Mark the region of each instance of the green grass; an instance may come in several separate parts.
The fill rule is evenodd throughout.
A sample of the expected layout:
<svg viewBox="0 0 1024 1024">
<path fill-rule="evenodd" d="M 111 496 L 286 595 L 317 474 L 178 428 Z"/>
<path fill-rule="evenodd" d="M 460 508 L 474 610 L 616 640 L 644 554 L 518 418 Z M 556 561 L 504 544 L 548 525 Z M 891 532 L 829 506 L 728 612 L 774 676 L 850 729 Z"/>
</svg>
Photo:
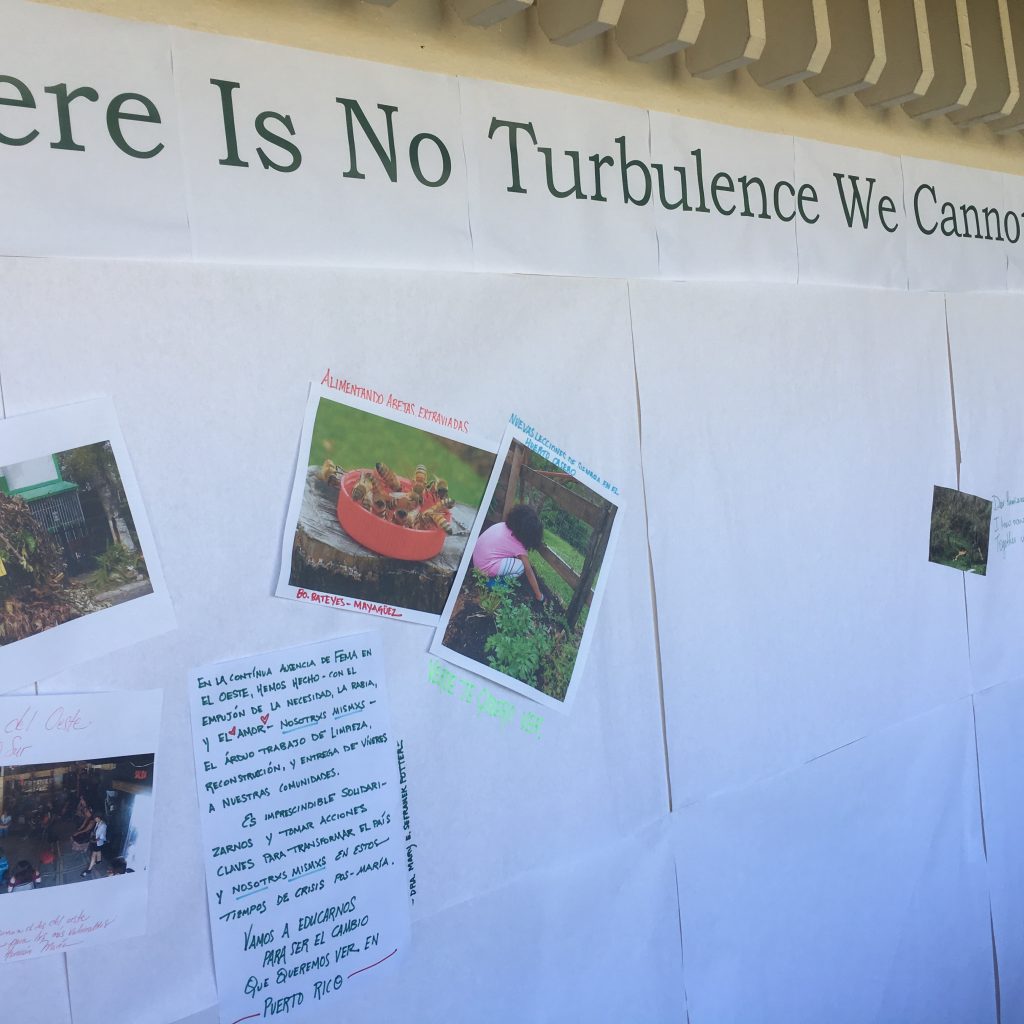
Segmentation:
<svg viewBox="0 0 1024 1024">
<path fill-rule="evenodd" d="M 573 595 L 572 589 L 536 551 L 531 558 L 531 562 L 539 579 L 543 581 L 548 588 L 559 597 L 566 609 L 570 603 Z M 565 561 L 573 571 L 578 574 L 583 570 L 584 556 L 565 540 L 545 528 L 544 535 L 544 542 L 551 550 Z M 589 610 L 588 606 L 584 605 L 581 611 L 579 622 L 581 626 L 586 622 Z M 596 586 L 597 576 L 592 584 Z"/>
<path fill-rule="evenodd" d="M 539 554 L 535 553 L 531 556 L 530 561 L 539 580 L 545 584 L 549 590 L 558 596 L 566 608 L 572 599 L 572 590 L 547 562 Z"/>
<path fill-rule="evenodd" d="M 320 465 L 327 457 L 345 469 L 372 468 L 377 461 L 384 461 L 399 475 L 411 478 L 418 463 L 425 464 L 429 474 L 436 474 L 448 480 L 450 494 L 457 501 L 475 508 L 479 508 L 487 480 L 486 475 L 478 472 L 471 463 L 478 450 L 466 445 L 458 446 L 466 450 L 465 460 L 425 429 L 420 429 L 322 398 L 314 422 L 308 465 Z"/>
<path fill-rule="evenodd" d="M 577 574 L 581 573 L 584 562 L 584 555 L 562 538 L 548 529 L 544 529 L 544 543 L 565 562 Z"/>
</svg>

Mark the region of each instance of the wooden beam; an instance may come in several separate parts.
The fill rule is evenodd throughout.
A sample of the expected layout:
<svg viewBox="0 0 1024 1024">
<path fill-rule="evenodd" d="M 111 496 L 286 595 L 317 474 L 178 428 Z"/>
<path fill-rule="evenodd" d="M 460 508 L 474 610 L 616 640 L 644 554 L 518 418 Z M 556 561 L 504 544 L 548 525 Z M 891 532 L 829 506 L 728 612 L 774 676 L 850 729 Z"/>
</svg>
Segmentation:
<svg viewBox="0 0 1024 1024">
<path fill-rule="evenodd" d="M 552 499 L 565 511 L 593 527 L 600 522 L 603 511 L 602 507 L 588 501 L 580 495 L 564 486 L 538 473 L 528 466 L 522 466 L 521 478 L 525 486 L 539 490 Z"/>
<path fill-rule="evenodd" d="M 806 80 L 807 87 L 820 99 L 833 99 L 856 92 L 876 84 L 886 61 L 885 43 L 883 38 L 880 0 L 826 0 L 831 35 L 834 44 L 819 74 Z"/>
<path fill-rule="evenodd" d="M 766 41 L 761 57 L 749 65 L 749 72 L 756 82 L 764 88 L 779 89 L 819 74 L 832 47 L 826 0 L 764 0 Z"/>
<path fill-rule="evenodd" d="M 566 617 L 571 627 L 575 625 L 584 603 L 589 595 L 595 575 L 599 572 L 610 534 L 614 513 L 608 505 L 604 507 L 600 521 L 592 534 L 580 577 L 580 583 L 567 610 Z"/>
<path fill-rule="evenodd" d="M 514 447 L 510 447 L 509 452 L 512 456 L 502 513 L 502 521 L 507 518 L 512 507 L 517 503 L 520 480 L 525 458 L 525 450 L 518 444 Z"/>
<path fill-rule="evenodd" d="M 536 0 L 539 26 L 551 41 L 559 45 L 573 46 L 604 33 L 617 25 L 625 0 Z"/>
<path fill-rule="evenodd" d="M 710 79 L 734 71 L 758 59 L 762 54 L 765 44 L 765 24 L 763 0 L 710 0 L 697 40 L 685 52 L 686 69 L 695 77 Z"/>
<path fill-rule="evenodd" d="M 580 582 L 580 577 L 553 551 L 544 543 L 537 550 L 541 556 L 554 570 L 559 576 L 566 583 L 575 591 Z"/>
<path fill-rule="evenodd" d="M 934 79 L 922 97 L 903 104 L 903 108 L 910 117 L 925 120 L 965 108 L 973 96 L 977 85 L 970 34 L 970 24 L 967 12 L 967 0 L 926 0 L 927 17 L 934 64 Z"/>
<path fill-rule="evenodd" d="M 949 114 L 949 120 L 960 126 L 967 126 L 989 122 L 1006 115 L 1012 110 L 1020 96 L 1015 59 L 1010 40 L 1009 17 L 1006 0 L 970 0 L 968 12 L 972 50 L 977 80 L 977 87 L 973 96 L 963 109 Z"/>
<path fill-rule="evenodd" d="M 393 6 L 396 0 L 364 0 L 364 2 L 370 3 L 376 6 Z"/>
<path fill-rule="evenodd" d="M 880 7 L 886 60 L 876 84 L 856 94 L 858 99 L 868 107 L 885 108 L 898 105 L 923 96 L 934 80 L 934 68 L 927 16 L 926 0 L 881 0 Z"/>
<path fill-rule="evenodd" d="M 1017 88 L 1018 96 L 1012 108 L 1005 116 L 988 123 L 989 129 L 1000 134 L 1015 132 L 1024 129 L 1024 94 L 1020 93 L 1019 74 L 1024 71 L 1024 4 L 1017 2 L 1007 3 L 1008 60 L 1009 76 L 1012 84 Z"/>
<path fill-rule="evenodd" d="M 704 0 L 626 0 L 619 17 L 615 36 L 618 46 L 629 59 L 640 62 L 656 61 L 688 47 L 695 42 L 705 19 Z"/>
<path fill-rule="evenodd" d="M 531 5 L 532 0 L 450 0 L 452 6 L 461 19 L 469 24 L 479 27 L 489 27 L 513 16 Z"/>
</svg>

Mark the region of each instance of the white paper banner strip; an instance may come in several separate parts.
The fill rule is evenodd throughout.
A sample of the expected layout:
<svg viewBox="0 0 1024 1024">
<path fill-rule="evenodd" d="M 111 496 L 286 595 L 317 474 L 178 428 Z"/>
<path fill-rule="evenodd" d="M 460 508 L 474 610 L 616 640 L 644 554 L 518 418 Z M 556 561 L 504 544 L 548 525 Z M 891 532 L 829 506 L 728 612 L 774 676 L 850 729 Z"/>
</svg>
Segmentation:
<svg viewBox="0 0 1024 1024">
<path fill-rule="evenodd" d="M 872 286 L 1003 290 L 1022 234 L 1015 176 L 911 161 L 912 170 L 894 158 L 800 143 L 799 160 L 791 137 L 732 129 L 608 103 L 376 64 L 340 57 L 0 0 L 3 36 L 12 42 L 0 81 L 0 159 L 15 202 L 0 225 L 0 255 L 101 256 L 465 269 L 592 276 L 795 280 L 798 255 L 800 279 Z M 877 172 L 877 209 L 867 225 L 848 208 L 855 178 L 868 191 Z M 908 182 L 904 210 L 893 193 L 901 180 Z"/>
</svg>

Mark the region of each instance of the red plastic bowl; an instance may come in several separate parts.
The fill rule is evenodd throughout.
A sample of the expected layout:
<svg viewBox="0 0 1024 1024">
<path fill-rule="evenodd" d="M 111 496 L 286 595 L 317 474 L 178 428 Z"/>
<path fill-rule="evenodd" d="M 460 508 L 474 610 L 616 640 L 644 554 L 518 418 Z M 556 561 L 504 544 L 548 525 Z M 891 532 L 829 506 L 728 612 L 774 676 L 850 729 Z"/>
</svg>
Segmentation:
<svg viewBox="0 0 1024 1024">
<path fill-rule="evenodd" d="M 425 561 L 441 553 L 447 534 L 439 528 L 433 527 L 427 530 L 412 529 L 387 522 L 366 509 L 351 498 L 352 490 L 364 474 L 374 470 L 356 469 L 345 473 L 340 486 L 337 505 L 337 517 L 342 528 L 356 541 L 370 550 L 387 557 L 411 561 Z M 411 491 L 412 482 L 400 476 L 403 491 Z"/>
</svg>

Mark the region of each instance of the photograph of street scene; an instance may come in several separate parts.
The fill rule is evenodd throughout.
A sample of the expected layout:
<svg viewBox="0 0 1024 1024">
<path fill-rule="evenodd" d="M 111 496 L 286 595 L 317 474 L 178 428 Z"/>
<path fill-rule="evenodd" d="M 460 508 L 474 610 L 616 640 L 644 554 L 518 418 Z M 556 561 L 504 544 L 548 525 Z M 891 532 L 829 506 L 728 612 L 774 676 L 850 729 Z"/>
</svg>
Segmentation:
<svg viewBox="0 0 1024 1024">
<path fill-rule="evenodd" d="M 104 441 L 0 467 L 0 646 L 12 644 L 65 623 L 154 592 L 111 443 Z"/>
<path fill-rule="evenodd" d="M 145 870 L 143 852 L 152 820 L 153 753 L 104 759 L 32 765 L 0 765 L 0 895 L 70 884 Z"/>
</svg>

